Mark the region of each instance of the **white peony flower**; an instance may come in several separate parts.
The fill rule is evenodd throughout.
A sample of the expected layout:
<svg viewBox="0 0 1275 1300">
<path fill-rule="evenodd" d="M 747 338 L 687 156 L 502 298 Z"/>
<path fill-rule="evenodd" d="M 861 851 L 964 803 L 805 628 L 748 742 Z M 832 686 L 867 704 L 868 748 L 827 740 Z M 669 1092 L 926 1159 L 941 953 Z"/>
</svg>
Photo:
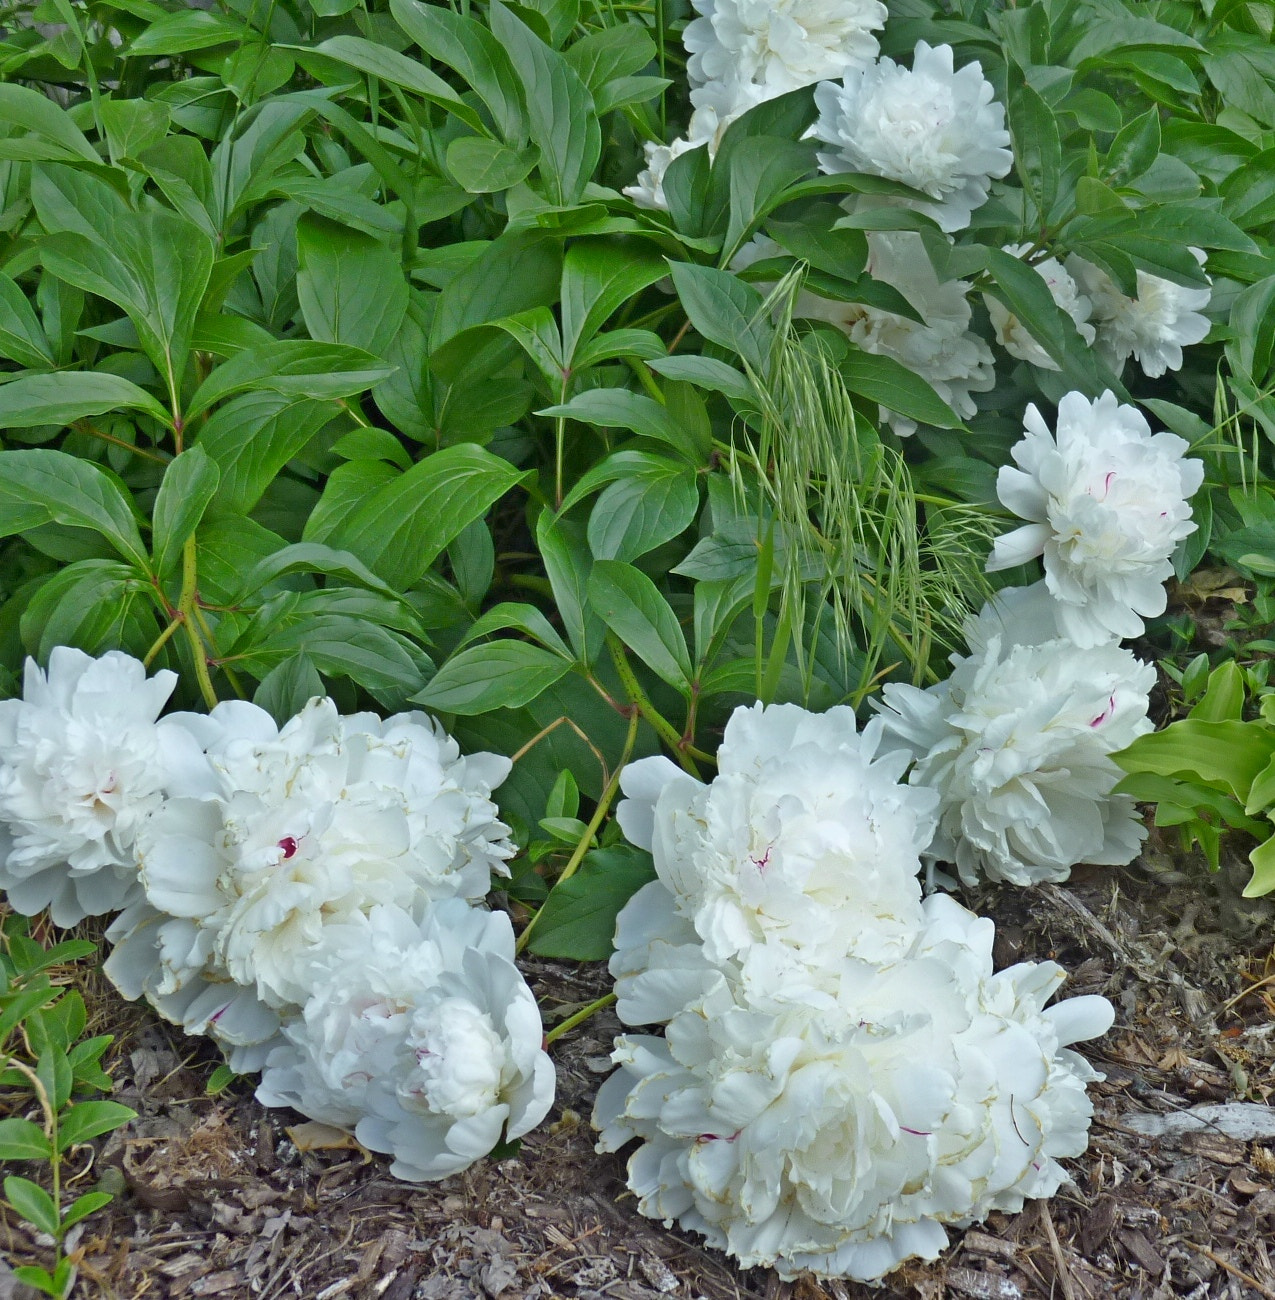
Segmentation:
<svg viewBox="0 0 1275 1300">
<path fill-rule="evenodd" d="M 1137 270 L 1137 297 L 1128 299 L 1104 271 L 1073 254 L 1067 258 L 1066 268 L 1091 301 L 1097 329 L 1097 342 L 1117 372 L 1132 355 L 1148 377 L 1160 377 L 1167 370 L 1179 370 L 1183 363 L 1182 348 L 1201 342 L 1209 332 L 1211 322 L 1202 314 L 1210 302 L 1211 288 L 1192 288 Z M 1202 266 L 1206 256 L 1200 248 L 1189 249 Z"/>
<path fill-rule="evenodd" d="M 155 721 L 177 682 L 176 673 L 161 670 L 148 680 L 142 663 L 117 650 L 95 659 L 77 649 L 61 646 L 51 652 L 47 673 L 27 659 L 22 700 L 0 701 L 0 884 L 14 910 L 29 915 L 49 906 L 55 923 L 64 927 L 123 906 L 138 881 L 133 848 L 140 826 L 162 803 L 168 771 L 186 739 L 179 729 Z"/>
<path fill-rule="evenodd" d="M 746 111 L 774 96 L 765 87 L 732 79 L 708 84 L 693 91 L 691 95 L 693 110 L 686 136 L 675 139 L 667 146 L 648 141 L 644 146 L 647 166 L 633 185 L 621 191 L 641 207 L 666 211 L 668 207 L 663 188 L 664 173 L 675 158 L 697 147 L 707 146 L 710 160 L 715 156 L 726 129 Z"/>
<path fill-rule="evenodd" d="M 411 1181 L 442 1178 L 466 1168 L 500 1142 L 524 1135 L 546 1115 L 554 1095 L 554 1067 L 542 1047 L 543 1028 L 535 1000 L 515 966 L 513 933 L 507 916 L 469 907 L 463 900 L 453 899 L 432 906 L 420 923 L 400 908 L 380 906 L 328 927 L 312 957 L 310 994 L 300 1015 L 283 1026 L 284 1042 L 270 1053 L 256 1097 L 266 1105 L 291 1106 L 314 1119 L 351 1130 L 366 1147 L 394 1155 L 393 1174 Z"/>
<path fill-rule="evenodd" d="M 1003 647 L 1034 645 L 1066 638 L 1059 622 L 1057 603 L 1043 580 L 1025 587 L 1004 588 L 998 591 L 986 602 L 978 614 L 966 620 L 964 627 L 965 638 L 971 654 L 983 653 L 993 635 L 999 637 Z"/>
<path fill-rule="evenodd" d="M 1110 391 L 1092 403 L 1075 391 L 1059 402 L 1056 440 L 1035 405 L 1029 405 L 1024 419 L 1026 436 L 1010 453 L 1020 468 L 1001 467 L 997 491 L 1003 505 L 1029 523 L 997 539 L 988 566 L 991 571 L 1015 566 L 1043 554 L 1047 587 L 1058 602 L 1058 622 L 1065 635 L 1082 647 L 1141 634 L 1144 616 L 1157 616 L 1167 607 L 1163 581 L 1172 574 L 1171 555 L 1177 542 L 1195 530 L 1188 501 L 1204 480 L 1202 461 L 1182 458 L 1189 444 L 1169 432 L 1153 433 L 1137 408 L 1120 405 Z"/>
<path fill-rule="evenodd" d="M 280 730 L 263 710 L 238 702 L 222 703 L 209 716 L 178 715 L 206 751 L 203 760 L 171 775 L 171 797 L 138 838 L 140 875 L 149 907 L 162 916 L 139 911 L 134 925 L 112 927 L 119 944 L 106 969 L 127 991 L 141 988 L 159 1010 L 195 1032 L 209 1031 L 188 1009 L 192 997 L 200 1015 L 215 996 L 243 1009 L 251 997 L 277 1012 L 300 1006 L 308 995 L 308 963 L 327 926 L 384 903 L 419 913 L 431 899 L 481 899 L 513 850 L 489 793 L 509 773 L 509 761 L 486 753 L 462 757 L 454 741 L 424 714 L 340 717 L 331 700 L 315 699 Z M 218 1033 L 226 1030 L 225 1008 L 216 1008 Z M 258 1026 L 270 1018 L 254 1012 Z"/>
<path fill-rule="evenodd" d="M 1042 369 L 1058 371 L 1060 367 L 1030 333 L 1016 315 L 995 298 L 984 294 L 984 301 L 995 332 L 996 341 L 1012 356 Z M 1056 258 L 1050 257 L 1030 264 L 1045 282 L 1056 305 L 1068 315 L 1086 344 L 1093 345 L 1096 330 L 1089 322 L 1092 306 L 1090 300 L 1079 292 L 1075 279 Z M 1005 252 L 1020 259 L 1032 246 L 1022 244 L 1004 247 Z"/>
<path fill-rule="evenodd" d="M 940 282 L 916 232 L 873 232 L 868 235 L 869 256 L 866 268 L 872 277 L 897 289 L 924 319 L 924 324 L 897 314 L 862 304 L 834 301 L 804 290 L 794 306 L 794 316 L 827 321 L 842 329 L 865 352 L 892 357 L 929 383 L 960 419 L 971 419 L 978 409 L 970 394 L 989 390 L 995 385 L 994 360 L 989 346 L 970 330 L 972 311 L 966 295 L 970 286 L 964 281 Z M 882 414 L 902 437 L 915 432 L 916 422 L 889 411 Z"/>
<path fill-rule="evenodd" d="M 686 66 L 692 86 L 732 79 L 764 85 L 771 96 L 795 90 L 826 78 L 839 77 L 848 69 L 865 67 L 876 58 L 879 46 L 872 32 L 884 26 L 888 13 L 881 0 L 692 0 L 699 15 L 686 28 L 682 38 L 690 57 Z"/>
<path fill-rule="evenodd" d="M 968 227 L 973 210 L 987 201 L 990 179 L 1004 177 L 1014 164 L 1002 106 L 993 100 L 993 89 L 976 61 L 955 72 L 951 46 L 932 47 L 920 40 L 910 71 L 886 58 L 860 70 L 847 71 L 840 82 L 823 81 L 814 92 L 819 115 L 811 134 L 831 148 L 818 154 L 824 172 L 866 172 L 899 181 L 932 196 L 936 203 L 915 205 L 950 232 Z"/>
<path fill-rule="evenodd" d="M 840 707 L 818 716 L 795 705 L 757 706 L 734 711 L 718 753 L 718 776 L 708 785 L 700 784 L 662 756 L 638 761 L 624 769 L 617 818 L 628 839 L 652 852 L 658 876 L 674 897 L 677 911 L 694 929 L 709 961 L 720 962 L 767 940 L 789 945 L 813 961 L 820 952 L 880 956 L 908 943 L 919 913 L 918 859 L 933 831 L 934 795 L 897 783 L 906 759 L 875 757 L 881 729 L 874 721 L 857 735 L 853 710 Z"/>
<path fill-rule="evenodd" d="M 601 1152 L 642 1141 L 629 1162 L 629 1183 L 644 1213 L 700 1232 L 747 1267 L 767 1264 L 789 1279 L 801 1270 L 873 1281 L 912 1255 L 933 1259 L 947 1242 L 943 1224 L 962 1225 L 1056 1189 L 1064 1175 L 1055 1158 L 1084 1151 L 1090 1113 L 1083 1082 L 1098 1076 L 1066 1044 L 1106 1032 L 1113 1015 L 1104 998 L 1081 998 L 1041 1012 L 1062 974 L 1052 963 L 991 974 L 992 927 L 943 895 L 928 900 L 910 949 L 884 966 L 850 959 L 825 962 L 802 981 L 747 978 L 748 966 L 771 967 L 771 953 L 760 945 L 669 1022 L 665 1038 L 621 1036 L 614 1057 L 620 1068 L 601 1088 L 594 1113 Z M 793 959 L 785 948 L 778 968 Z"/>
<path fill-rule="evenodd" d="M 985 608 L 976 628 L 978 649 L 967 658 L 953 657 L 954 671 L 948 680 L 924 691 L 904 684 L 887 684 L 879 709 L 887 729 L 886 746 L 900 745 L 917 759 L 909 780 L 940 794 L 939 828 L 927 856 L 954 863 L 967 884 L 983 877 L 1022 885 L 1066 879 L 1076 863 L 1125 864 L 1134 858 L 1146 833 L 1131 798 L 1110 793 L 1122 774 L 1110 755 L 1153 728 L 1146 711 L 1156 671 L 1113 643 L 1081 649 L 1063 638 L 1016 645 L 993 630 L 997 615 Z"/>
</svg>

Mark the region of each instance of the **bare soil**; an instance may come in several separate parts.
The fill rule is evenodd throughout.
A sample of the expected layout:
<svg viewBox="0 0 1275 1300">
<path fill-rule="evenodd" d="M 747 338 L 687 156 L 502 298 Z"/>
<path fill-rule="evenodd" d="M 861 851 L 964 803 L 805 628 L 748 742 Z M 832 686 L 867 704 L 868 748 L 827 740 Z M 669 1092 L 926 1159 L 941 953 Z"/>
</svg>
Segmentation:
<svg viewBox="0 0 1275 1300">
<path fill-rule="evenodd" d="M 82 1154 L 76 1187 L 98 1184 L 119 1192 L 114 1204 L 88 1221 L 77 1243 L 79 1297 L 347 1300 L 860 1300 L 889 1297 L 1072 1300 L 1275 1297 L 1275 1138 L 1247 1141 L 1214 1127 L 1150 1138 L 1144 1118 L 1216 1103 L 1266 1104 L 1275 1090 L 1275 963 L 1270 959 L 1275 903 L 1239 899 L 1245 864 L 1236 861 L 1217 878 L 1170 852 L 1154 832 L 1142 860 L 1129 870 L 1088 869 L 1061 888 L 981 890 L 964 901 L 998 920 L 998 964 L 1053 957 L 1072 972 L 1067 992 L 1104 992 L 1118 1008 L 1115 1028 L 1088 1053 L 1107 1078 L 1093 1089 L 1096 1111 L 1088 1153 L 1070 1165 L 1074 1181 L 1052 1200 L 956 1234 L 940 1262 L 904 1267 L 878 1289 L 834 1282 L 783 1283 L 765 1270 L 740 1271 L 694 1238 L 641 1217 L 625 1188 L 623 1158 L 595 1156 L 588 1119 L 618 1022 L 604 1011 L 555 1044 L 559 1096 L 549 1122 L 525 1140 L 518 1158 L 485 1162 L 441 1184 L 407 1185 L 388 1177 L 386 1162 L 355 1148 L 300 1151 L 288 1133 L 299 1117 L 258 1107 L 245 1080 L 215 1098 L 204 1095 L 214 1058 L 207 1049 L 89 983 L 93 1004 L 115 1034 L 116 1097 L 139 1111 L 139 1118 Z M 607 991 L 606 968 L 532 961 L 528 975 L 552 1022 Z M 0 1223 L 0 1249 L 12 1264 L 48 1259 L 48 1251 L 13 1217 Z M 0 1264 L 0 1300 L 22 1293 Z"/>
</svg>

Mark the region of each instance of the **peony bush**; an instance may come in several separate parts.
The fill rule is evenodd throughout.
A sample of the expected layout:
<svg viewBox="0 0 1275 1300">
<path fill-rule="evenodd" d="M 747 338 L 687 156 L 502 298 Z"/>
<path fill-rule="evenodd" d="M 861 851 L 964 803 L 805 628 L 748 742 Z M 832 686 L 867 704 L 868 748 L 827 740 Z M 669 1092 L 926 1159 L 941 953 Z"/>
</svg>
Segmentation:
<svg viewBox="0 0 1275 1300">
<path fill-rule="evenodd" d="M 908 1258 L 935 1259 L 952 1231 L 1056 1192 L 1087 1141 L 1093 1068 L 1074 1048 L 1111 1027 L 1105 998 L 1052 999 L 1064 973 L 1048 960 L 993 969 L 994 922 L 957 901 L 970 885 L 1064 883 L 1079 864 L 1135 870 L 1154 780 L 1118 786 L 1122 753 L 1155 753 L 1157 658 L 1171 680 L 1193 629 L 1167 584 L 1224 561 L 1250 587 L 1255 627 L 1275 617 L 1272 413 L 1269 15 L 1262 5 L 985 5 L 979 0 L 694 0 L 693 5 L 338 3 L 280 0 L 267 10 L 106 1 L 10 33 L 0 75 L 0 703 L 0 886 L 9 909 L 69 927 L 99 917 L 113 984 L 259 1079 L 257 1098 L 347 1131 L 409 1181 L 446 1178 L 533 1130 L 553 1105 L 552 1039 L 524 977 L 528 959 L 608 960 L 622 1033 L 594 1112 L 601 1151 L 628 1150 L 627 1178 L 641 1212 L 700 1234 L 743 1266 L 875 1281 Z"/>
</svg>

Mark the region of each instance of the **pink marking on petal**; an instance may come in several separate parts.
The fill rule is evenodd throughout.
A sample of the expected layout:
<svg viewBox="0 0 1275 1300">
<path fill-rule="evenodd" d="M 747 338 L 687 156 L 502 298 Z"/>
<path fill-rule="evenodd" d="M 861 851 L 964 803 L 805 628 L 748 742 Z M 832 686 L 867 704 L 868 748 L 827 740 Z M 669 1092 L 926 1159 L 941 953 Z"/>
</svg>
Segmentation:
<svg viewBox="0 0 1275 1300">
<path fill-rule="evenodd" d="M 1114 695 L 1110 695 L 1107 708 L 1103 712 L 1090 722 L 1089 727 L 1095 728 L 1108 721 L 1114 712 L 1115 704 Z"/>
<path fill-rule="evenodd" d="M 293 837 L 289 836 L 285 836 L 278 842 L 278 846 L 283 852 L 284 860 L 288 860 L 296 854 L 298 847 L 298 841 Z"/>
<path fill-rule="evenodd" d="M 913 1129 L 906 1126 L 900 1125 L 901 1132 L 902 1131 L 915 1136 L 932 1136 L 932 1132 Z"/>
<path fill-rule="evenodd" d="M 760 873 L 764 874 L 769 864 L 773 845 L 768 847 L 765 853 L 761 859 L 753 858 L 749 859 L 758 869 Z"/>
</svg>

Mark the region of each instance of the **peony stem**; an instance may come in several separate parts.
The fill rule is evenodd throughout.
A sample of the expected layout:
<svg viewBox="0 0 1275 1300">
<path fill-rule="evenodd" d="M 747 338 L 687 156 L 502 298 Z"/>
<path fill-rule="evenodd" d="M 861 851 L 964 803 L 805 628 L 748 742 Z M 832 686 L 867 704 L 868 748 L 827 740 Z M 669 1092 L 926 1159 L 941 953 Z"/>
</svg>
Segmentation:
<svg viewBox="0 0 1275 1300">
<path fill-rule="evenodd" d="M 565 1019 L 551 1030 L 546 1033 L 544 1041 L 546 1047 L 551 1044 L 557 1039 L 589 1018 L 597 1012 L 614 1003 L 617 999 L 617 994 L 611 992 L 596 1000 Z"/>
<path fill-rule="evenodd" d="M 622 753 L 603 791 L 588 825 L 576 845 L 569 860 L 555 883 L 555 887 L 571 877 L 580 865 L 593 842 L 597 832 L 609 810 L 619 786 L 621 774 L 631 755 L 637 739 L 639 713 L 635 708 L 630 716 L 628 731 Z M 532 917 L 518 938 L 515 948 L 516 955 L 521 953 L 529 941 L 531 933 L 544 909 L 543 904 Z"/>
<path fill-rule="evenodd" d="M 196 677 L 206 706 L 210 711 L 217 705 L 218 699 L 210 678 L 206 650 L 196 623 L 197 573 L 197 551 L 193 532 L 183 545 L 183 579 L 178 608 L 181 622 L 186 631 L 192 654 Z"/>
<path fill-rule="evenodd" d="M 143 664 L 146 668 L 150 667 L 157 656 L 164 646 L 177 630 L 183 620 L 183 615 L 179 612 L 175 612 L 167 625 L 146 653 L 143 659 Z"/>
<path fill-rule="evenodd" d="M 700 775 L 694 761 L 688 753 L 682 737 L 672 725 L 654 706 L 638 681 L 628 660 L 624 647 L 613 634 L 607 633 L 606 641 L 622 684 L 632 703 L 670 749 L 681 766 L 698 780 Z"/>
</svg>

